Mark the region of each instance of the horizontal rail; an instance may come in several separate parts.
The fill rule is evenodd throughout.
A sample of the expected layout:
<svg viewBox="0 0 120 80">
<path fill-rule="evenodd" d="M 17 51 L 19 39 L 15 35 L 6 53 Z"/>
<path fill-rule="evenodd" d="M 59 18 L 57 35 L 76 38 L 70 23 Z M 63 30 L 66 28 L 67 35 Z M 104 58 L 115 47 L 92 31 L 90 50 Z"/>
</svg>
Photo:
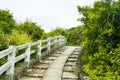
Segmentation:
<svg viewBox="0 0 120 80">
<path fill-rule="evenodd" d="M 5 50 L 0 52 L 0 59 L 10 54 L 11 52 L 12 54 L 12 49 L 7 49 Z"/>
<path fill-rule="evenodd" d="M 29 45 L 34 46 L 40 44 L 37 42 L 33 42 Z"/>
<path fill-rule="evenodd" d="M 42 46 L 41 49 L 42 50 L 48 47 L 48 45 L 44 45 L 46 46 Z"/>
<path fill-rule="evenodd" d="M 11 62 L 9 61 L 4 64 L 5 65 L 0 66 L 0 75 L 4 73 L 11 65 Z"/>
<path fill-rule="evenodd" d="M 48 42 L 48 39 L 44 40 L 41 40 L 41 44 L 42 43 Z"/>
<path fill-rule="evenodd" d="M 22 54 L 16 57 L 15 59 L 15 63 L 25 58 L 26 56 L 25 52 L 24 54 Z"/>
<path fill-rule="evenodd" d="M 17 46 L 16 45 L 16 49 L 19 50 L 27 48 L 29 44 L 25 44 Z"/>
<path fill-rule="evenodd" d="M 37 51 L 33 50 L 29 52 L 31 53 L 29 54 L 33 54 Z"/>
</svg>

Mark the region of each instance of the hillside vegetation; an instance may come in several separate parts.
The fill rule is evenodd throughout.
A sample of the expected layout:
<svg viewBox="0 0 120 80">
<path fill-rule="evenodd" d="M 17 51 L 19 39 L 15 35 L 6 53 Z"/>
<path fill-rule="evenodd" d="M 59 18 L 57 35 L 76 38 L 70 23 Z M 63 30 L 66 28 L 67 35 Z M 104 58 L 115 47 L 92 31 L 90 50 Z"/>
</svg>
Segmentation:
<svg viewBox="0 0 120 80">
<path fill-rule="evenodd" d="M 41 27 L 36 24 L 37 23 L 26 21 L 27 22 L 17 24 L 15 20 L 14 21 L 12 14 L 8 11 L 10 10 L 0 10 L 0 51 L 5 49 L 8 48 L 9 45 L 18 45 L 23 44 L 27 42 L 31 42 L 41 38 L 44 32 L 43 28 L 42 30 Z"/>
<path fill-rule="evenodd" d="M 45 33 L 43 29 L 41 28 L 42 27 L 36 24 L 38 23 L 34 22 L 26 21 L 22 23 L 18 23 L 14 20 L 13 16 L 10 12 L 9 10 L 0 10 L 0 51 L 7 49 L 9 46 L 10 45 L 20 45 L 26 43 L 35 41 L 48 38 L 48 37 L 59 36 L 57 35 L 62 35 L 66 37 L 68 41 L 67 41 L 68 43 L 66 44 L 73 45 L 80 45 L 78 44 L 79 42 L 79 37 L 78 37 L 74 35 L 79 35 L 79 30 L 80 26 L 79 25 L 76 29 L 75 27 L 67 30 L 68 29 L 64 29 L 59 27 L 52 31 L 48 33 Z M 6 58 L 2 58 L 1 60 L 0 58 L 0 65 L 4 64 L 6 62 Z"/>
<path fill-rule="evenodd" d="M 18 45 L 23 44 L 29 42 L 36 41 L 40 39 L 46 39 L 46 38 L 55 36 L 62 35 L 66 37 L 68 41 L 68 44 L 73 45 L 80 45 L 75 43 L 79 41 L 78 39 L 77 41 L 79 35 L 77 35 L 81 32 L 79 32 L 80 26 L 72 28 L 67 30 L 68 29 L 64 29 L 59 27 L 52 31 L 48 33 L 45 33 L 43 29 L 42 30 L 41 26 L 38 25 L 34 22 L 26 21 L 22 23 L 18 23 L 13 19 L 13 15 L 11 14 L 9 10 L 0 10 L 0 51 L 5 49 L 9 47 L 9 45 Z M 74 39 L 72 38 L 73 36 L 74 38 Z M 75 36 L 76 35 L 78 36 Z"/>
<path fill-rule="evenodd" d="M 24 43 L 36 41 L 42 39 L 46 39 L 46 38 L 55 36 L 62 35 L 66 37 L 67 39 L 67 45 L 76 46 L 82 46 L 82 63 L 84 64 L 83 69 L 86 75 L 87 73 L 88 77 L 89 75 L 91 80 L 120 80 L 120 33 L 120 0 L 116 1 L 110 0 L 98 0 L 97 2 L 96 0 L 93 7 L 85 6 L 86 7 L 77 6 L 79 13 L 83 15 L 83 17 L 79 19 L 83 24 L 82 26 L 78 26 L 70 28 L 71 29 L 66 29 L 59 27 L 58 27 L 50 32 L 49 33 L 45 33 L 43 29 L 35 22 L 26 21 L 22 23 L 18 23 L 14 20 L 13 16 L 10 12 L 9 10 L 0 10 L 0 51 L 1 51 L 8 48 L 10 44 L 11 45 L 17 45 L 24 44 Z M 4 57 L 3 59 L 0 60 L 0 65 L 2 65 L 5 61 Z"/>
<path fill-rule="evenodd" d="M 78 10 L 83 16 L 81 19 L 81 20 L 84 24 L 84 26 L 82 32 L 82 43 L 83 49 L 82 51 L 83 57 L 82 57 L 84 65 L 83 70 L 84 68 L 85 73 L 89 76 L 90 76 L 91 80 L 120 80 L 120 0 L 116 1 L 116 2 L 112 0 L 100 0 L 95 2 L 93 7 L 87 7 L 89 6 L 84 7 L 78 6 Z"/>
</svg>

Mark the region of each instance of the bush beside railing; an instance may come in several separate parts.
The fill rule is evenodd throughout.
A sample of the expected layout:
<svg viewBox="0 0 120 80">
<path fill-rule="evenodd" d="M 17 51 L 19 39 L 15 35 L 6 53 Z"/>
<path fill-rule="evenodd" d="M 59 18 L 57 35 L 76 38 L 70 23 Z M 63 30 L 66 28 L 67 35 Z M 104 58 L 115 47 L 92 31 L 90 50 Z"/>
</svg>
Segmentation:
<svg viewBox="0 0 120 80">
<path fill-rule="evenodd" d="M 42 50 L 46 48 L 48 52 L 47 55 L 51 50 L 51 46 L 56 46 L 54 47 L 60 46 L 66 43 L 66 38 L 62 36 L 57 36 L 55 37 L 49 38 L 45 40 L 38 40 L 38 41 L 25 44 L 17 46 L 9 46 L 9 48 L 0 52 L 0 59 L 5 58 L 3 57 L 7 57 L 7 59 L 6 63 L 5 63 L 1 66 L 0 67 L 0 74 L 1 76 L 4 72 L 7 76 L 8 74 L 11 78 L 11 80 L 15 79 L 14 78 L 14 74 L 16 73 L 14 73 L 15 63 L 17 63 L 19 61 L 24 59 L 25 64 L 26 63 L 28 69 L 30 65 L 30 60 L 31 54 L 33 54 L 37 53 L 37 58 L 38 60 L 42 58 L 44 54 L 42 54 Z M 16 56 L 16 52 L 21 50 L 24 49 L 25 49 L 25 52 L 23 54 Z M 31 50 L 32 45 L 33 46 L 37 46 L 38 48 L 37 52 L 36 50 Z M 47 44 L 44 44 L 45 43 Z M 45 45 L 42 45 L 43 44 Z"/>
</svg>

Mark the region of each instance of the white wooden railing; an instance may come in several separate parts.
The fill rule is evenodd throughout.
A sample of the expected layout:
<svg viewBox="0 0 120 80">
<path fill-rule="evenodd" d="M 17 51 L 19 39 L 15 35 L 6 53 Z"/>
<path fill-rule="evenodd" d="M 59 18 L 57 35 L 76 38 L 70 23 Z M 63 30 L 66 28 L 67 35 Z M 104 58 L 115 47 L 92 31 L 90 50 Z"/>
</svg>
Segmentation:
<svg viewBox="0 0 120 80">
<path fill-rule="evenodd" d="M 45 40 L 38 40 L 38 41 L 25 44 L 17 46 L 9 46 L 9 48 L 0 52 L 0 59 L 7 57 L 7 59 L 6 63 L 5 63 L 1 66 L 0 67 L 0 75 L 4 74 L 2 73 L 6 73 L 6 74 L 11 76 L 11 80 L 13 80 L 14 74 L 15 63 L 17 63 L 19 61 L 24 59 L 24 61 L 27 65 L 27 66 L 29 69 L 30 61 L 31 54 L 35 54 L 36 53 L 38 58 L 36 59 L 40 59 L 44 54 L 42 54 L 42 50 L 46 48 L 47 52 L 48 50 L 48 55 L 51 50 L 51 46 L 58 47 L 56 46 L 60 46 L 66 43 L 66 38 L 63 36 L 57 36 L 55 37 L 49 38 Z M 16 56 L 16 52 L 22 50 L 25 49 L 25 52 L 22 54 L 18 56 Z M 38 48 L 37 52 L 36 50 L 32 50 L 31 47 L 33 46 L 37 46 Z"/>
</svg>

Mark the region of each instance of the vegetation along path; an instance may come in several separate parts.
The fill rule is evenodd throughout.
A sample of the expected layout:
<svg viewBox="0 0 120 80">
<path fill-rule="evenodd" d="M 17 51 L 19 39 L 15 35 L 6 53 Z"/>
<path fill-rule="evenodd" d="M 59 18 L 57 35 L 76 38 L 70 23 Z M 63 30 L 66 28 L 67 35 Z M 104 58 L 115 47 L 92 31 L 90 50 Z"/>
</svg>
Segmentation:
<svg viewBox="0 0 120 80">
<path fill-rule="evenodd" d="M 80 51 L 80 47 L 65 46 L 55 52 L 49 57 L 41 61 L 37 64 L 35 65 L 24 74 L 22 78 L 18 79 L 21 80 L 78 80 L 78 76 L 75 74 L 76 66 L 77 58 Z"/>
</svg>

